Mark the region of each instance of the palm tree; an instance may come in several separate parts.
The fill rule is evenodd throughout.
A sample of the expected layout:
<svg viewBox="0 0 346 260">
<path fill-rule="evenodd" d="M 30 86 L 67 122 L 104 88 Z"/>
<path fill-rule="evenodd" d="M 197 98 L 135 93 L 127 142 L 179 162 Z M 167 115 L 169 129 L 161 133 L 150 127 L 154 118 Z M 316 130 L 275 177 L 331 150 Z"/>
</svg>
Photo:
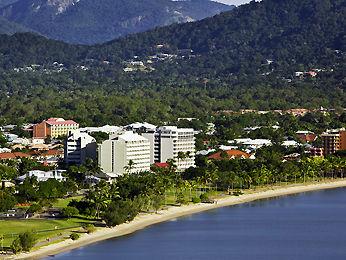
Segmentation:
<svg viewBox="0 0 346 260">
<path fill-rule="evenodd" d="M 133 160 L 129 160 L 128 165 L 124 167 L 125 173 L 127 174 L 131 173 L 131 171 L 133 168 L 135 164 Z"/>
</svg>

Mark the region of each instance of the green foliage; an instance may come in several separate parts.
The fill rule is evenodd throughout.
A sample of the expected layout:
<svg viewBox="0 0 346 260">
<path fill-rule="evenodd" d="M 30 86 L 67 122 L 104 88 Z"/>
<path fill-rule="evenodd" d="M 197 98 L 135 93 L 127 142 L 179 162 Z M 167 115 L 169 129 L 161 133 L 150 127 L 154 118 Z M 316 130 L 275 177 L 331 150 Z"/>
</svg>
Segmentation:
<svg viewBox="0 0 346 260">
<path fill-rule="evenodd" d="M 196 204 L 201 203 L 201 199 L 197 197 L 193 197 L 192 200 L 193 203 Z"/>
<path fill-rule="evenodd" d="M 94 225 L 92 224 L 87 224 L 83 226 L 83 228 L 86 232 L 86 233 L 90 234 L 96 231 L 96 229 Z"/>
<path fill-rule="evenodd" d="M 70 218 L 79 214 L 79 212 L 77 208 L 69 206 L 68 206 L 64 208 L 63 208 L 61 212 L 64 217 L 69 218 Z"/>
<path fill-rule="evenodd" d="M 132 221 L 139 212 L 139 209 L 137 204 L 130 200 L 126 200 L 124 201 L 118 200 L 120 201 L 113 202 L 108 206 L 104 213 L 103 217 L 107 225 L 107 226 L 112 227 L 119 225 L 126 222 L 127 221 Z"/>
<path fill-rule="evenodd" d="M 0 212 L 3 212 L 12 209 L 15 205 L 17 201 L 16 200 L 15 196 L 13 195 L 9 192 L 5 190 L 0 190 Z"/>
<path fill-rule="evenodd" d="M 42 210 L 42 206 L 40 204 L 36 203 L 32 204 L 27 210 L 27 213 L 31 213 L 33 214 L 41 211 Z"/>
<path fill-rule="evenodd" d="M 36 242 L 36 238 L 34 234 L 30 232 L 26 232 L 19 234 L 18 238 L 16 238 L 13 242 L 11 246 L 11 248 L 14 254 L 16 254 L 22 251 L 26 251 L 27 252 L 31 250 L 35 244 Z"/>
<path fill-rule="evenodd" d="M 161 208 L 164 203 L 165 198 L 164 197 L 163 195 L 157 195 L 157 194 L 152 196 L 152 206 L 153 208 L 156 212 L 161 209 Z"/>
<path fill-rule="evenodd" d="M 71 233 L 70 235 L 70 239 L 74 241 L 79 239 L 80 238 L 80 234 L 76 233 Z"/>
<path fill-rule="evenodd" d="M 16 254 L 20 253 L 23 249 L 21 245 L 21 242 L 19 238 L 17 238 L 12 242 L 11 246 L 11 249 L 14 254 Z"/>
<path fill-rule="evenodd" d="M 176 203 L 179 204 L 187 204 L 188 202 L 188 201 L 185 197 L 184 193 L 183 192 L 179 192 L 177 195 Z"/>
<path fill-rule="evenodd" d="M 202 193 L 200 196 L 200 199 L 202 203 L 210 203 L 211 201 L 209 197 L 206 193 Z"/>
</svg>

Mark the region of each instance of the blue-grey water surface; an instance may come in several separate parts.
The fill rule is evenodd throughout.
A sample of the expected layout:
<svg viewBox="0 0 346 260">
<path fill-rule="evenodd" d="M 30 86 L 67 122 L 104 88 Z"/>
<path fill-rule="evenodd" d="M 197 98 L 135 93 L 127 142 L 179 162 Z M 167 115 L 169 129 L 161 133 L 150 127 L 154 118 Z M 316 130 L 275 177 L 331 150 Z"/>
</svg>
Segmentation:
<svg viewBox="0 0 346 260">
<path fill-rule="evenodd" d="M 286 260 L 303 259 L 325 260 L 346 259 L 346 189 L 342 188 L 307 193 L 265 200 L 204 212 L 164 223 L 158 224 L 124 237 L 104 241 L 55 256 L 54 259 L 84 259 L 88 260 L 133 259 L 149 260 L 156 259 L 172 260 L 185 259 L 196 259 L 200 260 L 209 259 L 217 260 L 226 259 Z"/>
</svg>

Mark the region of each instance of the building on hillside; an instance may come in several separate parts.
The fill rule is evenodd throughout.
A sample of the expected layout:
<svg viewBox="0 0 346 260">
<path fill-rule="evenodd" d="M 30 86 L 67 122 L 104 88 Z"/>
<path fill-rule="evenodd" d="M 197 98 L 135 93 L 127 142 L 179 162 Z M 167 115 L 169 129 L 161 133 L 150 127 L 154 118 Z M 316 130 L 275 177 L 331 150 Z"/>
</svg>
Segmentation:
<svg viewBox="0 0 346 260">
<path fill-rule="evenodd" d="M 324 155 L 324 150 L 323 148 L 315 147 L 311 147 L 309 151 L 311 156 L 316 157 L 323 157 Z"/>
<path fill-rule="evenodd" d="M 328 155 L 333 154 L 338 151 L 341 150 L 346 150 L 346 129 L 344 128 L 340 128 L 342 129 L 338 129 L 328 130 L 321 135 L 323 148 L 324 148 L 324 155 Z"/>
<path fill-rule="evenodd" d="M 310 131 L 297 131 L 296 134 L 298 139 L 303 143 L 307 143 L 312 142 L 316 140 L 317 136 L 316 134 Z"/>
<path fill-rule="evenodd" d="M 117 135 L 111 136 L 110 139 L 105 141 L 98 145 L 98 162 L 100 167 L 103 172 L 112 176 L 117 176 L 122 175 L 127 172 L 130 173 L 135 173 L 143 171 L 150 171 L 150 142 L 144 137 L 131 131 L 126 131 L 125 133 Z"/>
<path fill-rule="evenodd" d="M 227 160 L 232 159 L 250 159 L 251 155 L 242 151 L 238 150 L 229 150 L 225 151 L 220 151 L 209 156 L 207 157 L 210 159 L 216 160 L 220 160 L 227 159 Z"/>
<path fill-rule="evenodd" d="M 67 164 L 74 164 L 79 165 L 84 164 L 87 158 L 96 159 L 97 148 L 97 144 L 95 138 L 86 133 L 82 133 L 77 130 L 70 133 L 67 137 L 65 141 L 64 152 L 64 159 Z"/>
<path fill-rule="evenodd" d="M 163 126 L 158 128 L 147 131 L 141 134 L 150 141 L 151 147 L 151 164 L 155 163 L 166 162 L 171 159 L 174 160 L 178 171 L 183 171 L 191 167 L 195 167 L 195 139 L 194 135 L 195 133 L 194 129 L 186 128 L 179 128 L 175 126 Z"/>
<path fill-rule="evenodd" d="M 48 137 L 55 138 L 62 136 L 66 136 L 70 133 L 68 132 L 75 130 L 79 128 L 79 124 L 75 122 L 72 120 L 65 120 L 62 118 L 49 118 L 49 119 L 37 124 L 33 126 L 33 138 L 39 139 L 38 138 L 44 139 Z"/>
<path fill-rule="evenodd" d="M 19 159 L 31 157 L 29 154 L 27 154 L 20 152 L 13 152 L 11 153 L 0 153 L 0 160 L 4 160 Z"/>
<path fill-rule="evenodd" d="M 17 178 L 17 181 L 22 182 L 27 178 L 36 177 L 38 182 L 41 182 L 46 181 L 50 179 L 54 179 L 58 181 L 66 181 L 66 177 L 62 176 L 64 175 L 62 174 L 66 172 L 66 170 L 54 170 L 46 172 L 44 171 L 36 170 L 32 170 L 34 171 L 29 171 L 28 173 Z"/>
</svg>

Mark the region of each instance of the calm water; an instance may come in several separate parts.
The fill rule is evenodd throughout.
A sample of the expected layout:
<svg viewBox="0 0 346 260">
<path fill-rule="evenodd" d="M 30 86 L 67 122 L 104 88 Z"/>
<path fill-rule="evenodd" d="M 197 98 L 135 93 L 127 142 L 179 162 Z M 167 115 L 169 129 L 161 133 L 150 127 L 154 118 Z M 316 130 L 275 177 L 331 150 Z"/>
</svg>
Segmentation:
<svg viewBox="0 0 346 260">
<path fill-rule="evenodd" d="M 54 259 L 107 259 L 175 259 L 213 259 L 217 260 L 224 259 L 288 260 L 297 259 L 329 259 L 346 259 L 346 189 L 334 189 L 272 199 L 219 209 L 182 218 L 153 226 L 122 238 L 108 240 L 55 256 Z"/>
</svg>

